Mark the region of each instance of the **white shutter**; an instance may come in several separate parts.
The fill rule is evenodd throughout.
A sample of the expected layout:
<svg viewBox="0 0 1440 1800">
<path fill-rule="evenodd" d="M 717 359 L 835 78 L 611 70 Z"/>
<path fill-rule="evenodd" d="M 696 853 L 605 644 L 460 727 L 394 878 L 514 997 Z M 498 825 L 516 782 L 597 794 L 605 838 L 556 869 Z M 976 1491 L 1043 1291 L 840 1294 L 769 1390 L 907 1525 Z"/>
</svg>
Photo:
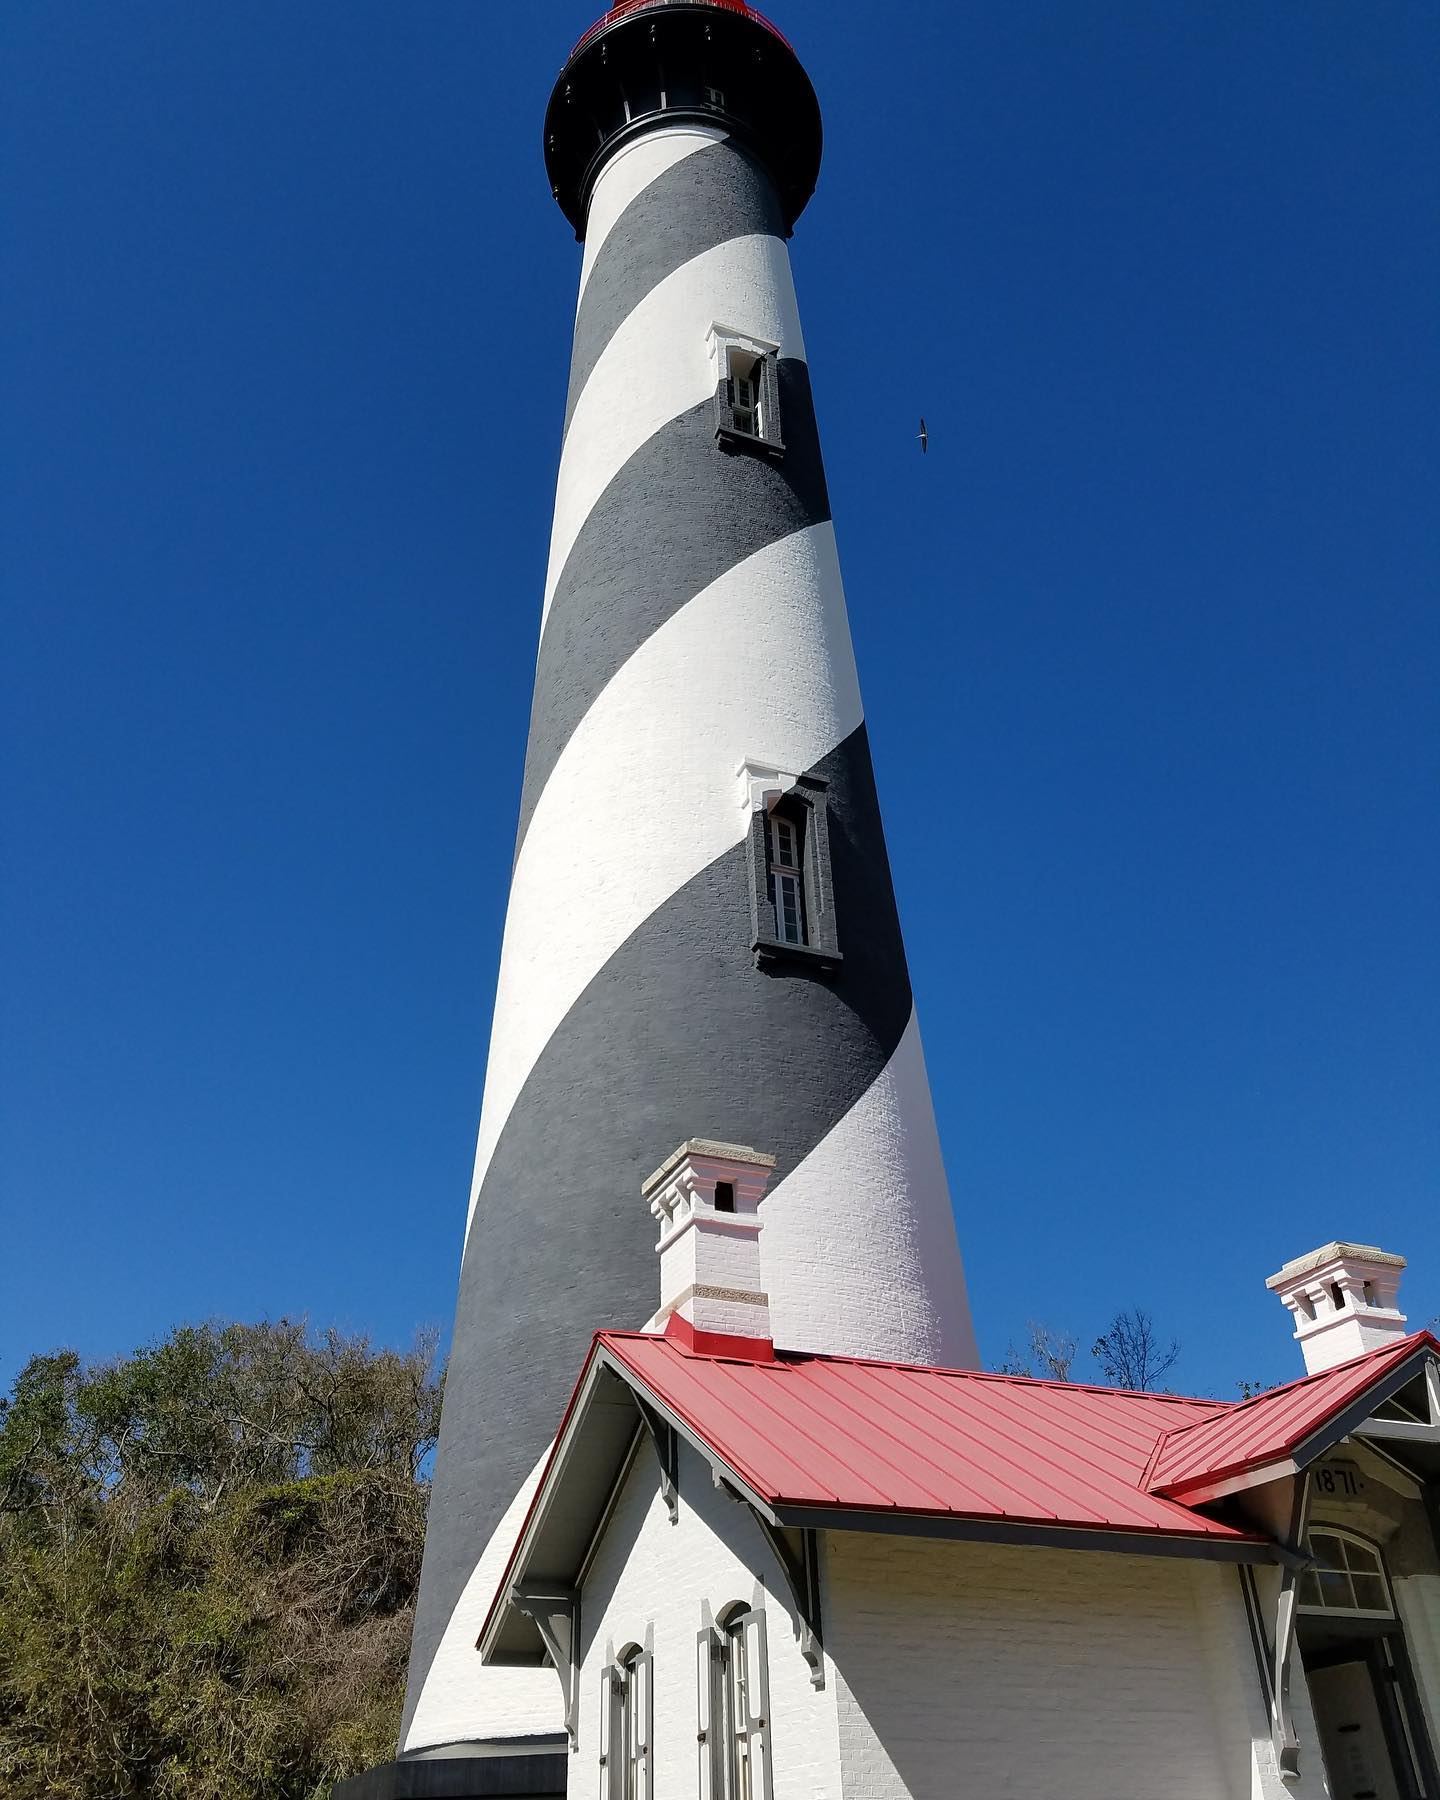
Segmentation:
<svg viewBox="0 0 1440 1800">
<path fill-rule="evenodd" d="M 755 1609 L 745 1615 L 741 1622 L 747 1671 L 746 1692 L 747 1718 L 745 1722 L 752 1763 L 752 1779 L 758 1762 L 761 1779 L 758 1792 L 769 1800 L 773 1792 L 772 1775 L 772 1748 L 766 1643 L 766 1620 L 763 1610 Z"/>
<path fill-rule="evenodd" d="M 698 1800 L 714 1800 L 715 1780 L 715 1754 L 713 1708 L 717 1641 L 714 1629 L 707 1627 L 699 1632 L 697 1642 L 697 1730 L 699 1777 Z"/>
<path fill-rule="evenodd" d="M 601 1671 L 600 1704 L 597 1731 L 600 1800 L 609 1800 L 612 1792 L 612 1780 L 610 1768 L 610 1759 L 613 1704 L 613 1685 L 611 1671 L 608 1665 Z"/>
<path fill-rule="evenodd" d="M 635 1685 L 635 1699 L 634 1703 L 635 1727 L 640 1739 L 637 1757 L 638 1779 L 638 1791 L 635 1800 L 654 1800 L 653 1753 L 652 1749 L 654 1726 L 653 1701 L 652 1656 L 647 1652 L 636 1660 L 631 1677 Z"/>
</svg>

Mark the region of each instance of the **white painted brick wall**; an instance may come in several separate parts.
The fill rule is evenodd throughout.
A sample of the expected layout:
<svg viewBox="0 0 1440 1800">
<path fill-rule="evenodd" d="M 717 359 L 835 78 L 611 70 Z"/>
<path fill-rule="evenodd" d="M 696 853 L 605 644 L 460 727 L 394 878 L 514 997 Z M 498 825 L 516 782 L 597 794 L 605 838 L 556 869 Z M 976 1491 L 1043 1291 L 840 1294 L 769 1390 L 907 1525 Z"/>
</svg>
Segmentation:
<svg viewBox="0 0 1440 1800">
<path fill-rule="evenodd" d="M 1440 1756 L 1440 1576 L 1422 1573 L 1394 1581 L 1396 1605 L 1403 1625 L 1413 1668 L 1425 1707 L 1431 1744 Z"/>
<path fill-rule="evenodd" d="M 1187 1562 L 1139 1556 L 960 1544 L 848 1533 L 832 1535 L 827 1546 L 827 1648 L 840 1673 L 838 1699 L 845 1800 L 952 1800 L 961 1795 L 1051 1800 L 1233 1800 L 1284 1793 L 1296 1800 L 1319 1800 L 1325 1791 L 1312 1729 L 1303 1782 L 1282 1789 L 1257 1764 L 1256 1739 L 1269 1754 L 1238 1581 L 1231 1569 L 1205 1571 L 1232 1586 L 1197 1590 L 1197 1570 Z"/>
<path fill-rule="evenodd" d="M 655 1793 L 658 1800 L 687 1800 L 697 1792 L 696 1642 L 705 1603 L 716 1615 L 735 1602 L 764 1603 L 767 1620 L 775 1800 L 842 1800 L 833 1670 L 823 1691 L 812 1688 L 808 1666 L 800 1653 L 783 1578 L 750 1512 L 714 1488 L 709 1467 L 685 1447 L 680 1454 L 680 1522 L 672 1526 L 659 1492 L 655 1458 L 645 1443 L 628 1478 L 581 1597 L 582 1660 L 579 1746 L 571 1762 L 570 1800 L 595 1800 L 599 1796 L 598 1717 L 602 1671 L 614 1654 L 635 1641 L 653 1652 L 655 1707 Z"/>
<path fill-rule="evenodd" d="M 1232 1566 L 1194 1562 L 1190 1567 L 1197 1621 L 1197 1642 L 1205 1661 L 1222 1759 L 1230 1791 L 1240 1800 L 1323 1800 L 1327 1794 L 1322 1757 L 1298 1654 L 1292 1677 L 1292 1716 L 1301 1746 L 1299 1783 L 1286 1783 L 1280 1774 L 1246 1612 L 1240 1597 L 1239 1576 Z M 1279 1577 L 1267 1570 L 1258 1575 L 1266 1607 L 1274 1607 Z"/>
</svg>

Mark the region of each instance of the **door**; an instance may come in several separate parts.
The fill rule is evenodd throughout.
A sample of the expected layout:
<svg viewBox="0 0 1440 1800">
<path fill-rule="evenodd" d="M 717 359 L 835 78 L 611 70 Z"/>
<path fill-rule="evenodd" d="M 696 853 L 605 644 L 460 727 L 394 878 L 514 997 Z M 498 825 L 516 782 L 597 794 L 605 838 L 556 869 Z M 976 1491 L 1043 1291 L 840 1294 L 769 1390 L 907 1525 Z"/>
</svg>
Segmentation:
<svg viewBox="0 0 1440 1800">
<path fill-rule="evenodd" d="M 1332 1800 L 1409 1800 L 1396 1775 L 1369 1660 L 1338 1662 L 1307 1673 Z"/>
</svg>

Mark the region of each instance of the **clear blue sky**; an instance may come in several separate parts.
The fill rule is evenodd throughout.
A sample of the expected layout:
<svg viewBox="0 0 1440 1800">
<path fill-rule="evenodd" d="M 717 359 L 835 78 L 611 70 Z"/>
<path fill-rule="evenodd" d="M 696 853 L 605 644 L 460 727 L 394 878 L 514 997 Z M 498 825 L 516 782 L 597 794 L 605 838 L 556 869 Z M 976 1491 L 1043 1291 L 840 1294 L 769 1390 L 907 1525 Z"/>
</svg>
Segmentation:
<svg viewBox="0 0 1440 1800">
<path fill-rule="evenodd" d="M 1180 1382 L 1216 1393 L 1300 1368 L 1263 1278 L 1289 1256 L 1343 1234 L 1409 1253 L 1411 1316 L 1440 1313 L 1440 1072 L 1437 1054 L 1440 727 L 1437 10 L 1426 0 L 917 0 L 906 7 L 774 0 L 825 105 L 828 159 L 794 254 L 898 887 L 984 1352 L 993 1361 L 1034 1316 L 1091 1338 L 1116 1306 L 1138 1300 L 1185 1343 Z M 397 1340 L 452 1310 L 520 776 L 579 253 L 547 193 L 538 148 L 544 101 L 587 6 L 458 0 L 8 0 L 0 13 L 0 329 L 5 881 L 0 1387 L 37 1348 L 116 1354 L 187 1318 L 300 1312 Z"/>
</svg>

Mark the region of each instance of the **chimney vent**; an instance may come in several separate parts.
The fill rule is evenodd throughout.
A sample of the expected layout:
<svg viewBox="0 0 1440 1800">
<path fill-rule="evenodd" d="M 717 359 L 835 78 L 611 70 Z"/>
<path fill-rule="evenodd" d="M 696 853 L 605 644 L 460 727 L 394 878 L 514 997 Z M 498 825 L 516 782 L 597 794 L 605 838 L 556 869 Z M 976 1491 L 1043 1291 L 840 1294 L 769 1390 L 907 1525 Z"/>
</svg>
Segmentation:
<svg viewBox="0 0 1440 1800">
<path fill-rule="evenodd" d="M 751 1358 L 773 1356 L 769 1303 L 761 1282 L 759 1208 L 777 1159 L 748 1147 L 697 1139 L 681 1145 L 643 1185 L 642 1193 L 659 1225 L 661 1306 L 655 1322 L 689 1348 L 711 1354 L 737 1353 Z"/>
<path fill-rule="evenodd" d="M 1293 1315 L 1308 1374 L 1317 1374 L 1401 1338 L 1406 1334 L 1406 1316 L 1395 1306 L 1399 1282 L 1407 1260 L 1370 1246 L 1334 1242 L 1287 1264 L 1266 1283 Z"/>
</svg>

